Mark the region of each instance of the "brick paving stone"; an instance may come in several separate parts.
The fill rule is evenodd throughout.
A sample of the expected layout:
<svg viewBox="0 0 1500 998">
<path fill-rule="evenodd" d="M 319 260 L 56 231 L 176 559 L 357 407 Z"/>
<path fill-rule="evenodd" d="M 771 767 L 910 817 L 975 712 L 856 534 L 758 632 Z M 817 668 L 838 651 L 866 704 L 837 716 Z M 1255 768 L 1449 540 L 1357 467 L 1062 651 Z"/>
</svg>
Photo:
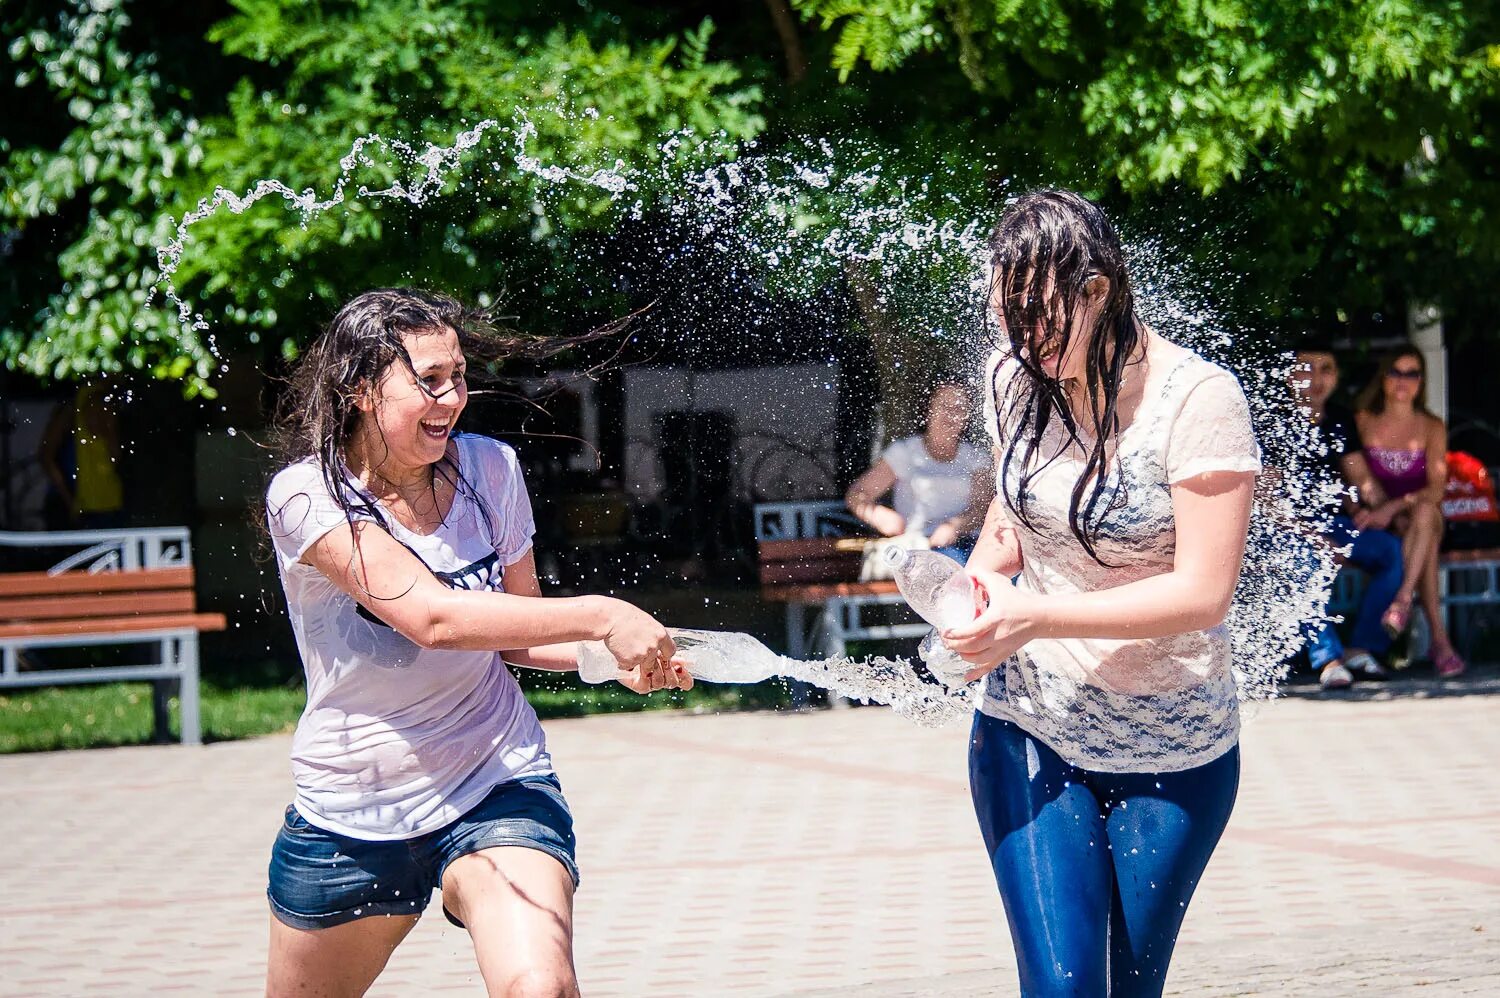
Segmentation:
<svg viewBox="0 0 1500 998">
<path fill-rule="evenodd" d="M 577 961 L 585 992 L 591 996 L 964 996 L 1016 994 L 1014 964 L 1004 917 L 979 841 L 966 789 L 966 729 L 919 730 L 876 708 L 807 714 L 633 715 L 548 723 L 553 752 L 576 817 L 583 882 L 577 903 Z M 1493 774 L 1500 751 L 1499 699 L 1435 686 L 1423 696 L 1292 698 L 1261 707 L 1245 728 L 1243 781 L 1236 813 L 1188 914 L 1167 990 L 1175 995 L 1500 995 L 1500 801 Z M 267 852 L 290 793 L 285 736 L 190 749 L 164 746 L 0 757 L 0 840 L 7 844 L 6 905 L 0 909 L 0 995 L 246 994 L 260 989 L 267 929 L 264 883 Z M 470 942 L 433 904 L 370 992 L 377 996 L 483 994 Z"/>
</svg>

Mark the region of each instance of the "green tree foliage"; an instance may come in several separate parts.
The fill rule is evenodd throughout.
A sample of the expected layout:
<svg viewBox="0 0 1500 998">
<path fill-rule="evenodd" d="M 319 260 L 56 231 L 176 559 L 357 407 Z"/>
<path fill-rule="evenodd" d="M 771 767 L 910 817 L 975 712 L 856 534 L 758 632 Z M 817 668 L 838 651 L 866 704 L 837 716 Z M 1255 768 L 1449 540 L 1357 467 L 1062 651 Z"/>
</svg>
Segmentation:
<svg viewBox="0 0 1500 998">
<path fill-rule="evenodd" d="M 0 168 L 0 220 L 24 234 L 28 226 L 47 223 L 64 213 L 75 216 L 69 243 L 53 254 L 44 254 L 38 278 L 51 288 L 40 311 L 26 309 L 17 274 L 13 273 L 11 301 L 0 317 L 0 344 L 10 364 L 57 377 L 95 370 L 148 369 L 162 377 L 207 376 L 211 357 L 191 332 L 181 336 L 165 314 L 144 308 L 156 274 L 147 267 L 149 248 L 167 239 L 172 228 L 160 208 L 173 200 L 176 180 L 202 160 L 199 124 L 173 103 L 178 94 L 158 75 L 153 52 L 133 53 L 121 46 L 120 33 L 130 22 L 117 7 L 104 3 L 72 9 L 52 24 L 12 33 L 8 53 L 16 65 L 16 85 L 24 91 L 46 88 L 63 108 L 71 128 L 55 146 L 0 147 L 7 156 Z"/>
<path fill-rule="evenodd" d="M 200 389 L 213 372 L 214 356 L 162 301 L 147 309 L 146 296 L 158 276 L 154 251 L 173 235 L 167 216 L 181 218 L 216 185 L 241 194 L 268 177 L 325 196 L 333 191 L 342 158 L 358 137 L 372 132 L 412 144 L 450 145 L 458 128 L 492 118 L 512 128 L 523 111 L 535 129 L 525 151 L 541 160 L 595 168 L 651 166 L 668 136 L 686 131 L 698 136 L 702 155 L 722 155 L 763 128 L 759 91 L 733 65 L 710 58 L 711 23 L 651 41 L 631 40 L 544 22 L 504 5 L 393 0 L 305 3 L 294 0 L 235 0 L 235 12 L 212 27 L 210 57 L 243 61 L 245 71 L 199 120 L 178 111 L 185 88 L 153 72 L 153 54 L 126 49 L 127 9 L 112 0 L 96 0 L 50 25 L 32 26 L 11 48 L 23 87 L 45 87 L 65 101 L 76 125 L 58 143 L 6 149 L 4 222 L 22 230 L 86 201 L 88 217 L 66 233 L 72 240 L 52 261 L 52 289 L 39 313 L 18 303 L 1 317 L 9 363 L 44 376 L 127 367 L 188 379 Z M 516 168 L 511 138 L 496 130 L 473 154 L 477 162 L 445 184 L 442 205 L 420 212 L 353 196 L 335 209 L 305 220 L 275 197 L 236 217 L 225 210 L 192 230 L 176 283 L 209 320 L 222 353 L 271 348 L 290 353 L 353 285 L 417 279 L 483 297 L 541 272 L 566 281 L 568 234 L 589 228 L 605 208 L 605 197 L 551 196 L 544 183 Z M 421 167 L 375 149 L 349 185 L 378 189 L 419 176 Z"/>
<path fill-rule="evenodd" d="M 1455 305 L 1496 300 L 1493 274 L 1500 263 L 1500 191 L 1495 152 L 1500 89 L 1500 20 L 1493 5 L 1442 0 L 849 0 L 792 0 L 804 19 L 836 34 L 832 63 L 847 78 L 862 66 L 922 80 L 958 71 L 974 91 L 973 124 L 989 114 L 1003 125 L 986 130 L 1015 153 L 1027 148 L 1041 175 L 1076 183 L 1137 208 L 1182 204 L 1184 217 L 1219 219 L 1256 248 L 1250 284 L 1271 310 L 1315 324 L 1343 309 L 1375 308 L 1414 297 Z"/>
<path fill-rule="evenodd" d="M 161 297 L 146 305 L 158 275 L 155 248 L 215 185 L 240 194 L 265 177 L 327 197 L 353 140 L 368 133 L 441 146 L 486 117 L 513 126 L 523 111 L 536 129 L 527 150 L 539 160 L 587 171 L 623 164 L 657 173 L 663 140 L 686 128 L 702 139 L 701 156 L 729 155 L 750 137 L 771 150 L 802 133 L 852 138 L 885 177 L 930 194 L 935 214 L 971 218 L 1001 191 L 1039 182 L 1067 183 L 1106 199 L 1125 221 L 1173 229 L 1199 258 L 1236 277 L 1222 284 L 1280 325 L 1325 325 L 1420 298 L 1472 313 L 1500 308 L 1500 160 L 1500 15 L 1493 6 L 1441 0 L 789 0 L 802 22 L 795 53 L 761 4 L 719 9 L 717 34 L 696 3 L 531 4 L 510 0 L 244 0 L 188 9 L 111 0 L 12 0 L 1 15 L 11 72 L 0 78 L 0 98 L 18 110 L 0 141 L 0 349 L 10 366 L 57 378 L 124 367 L 205 386 L 219 363 L 202 332 L 184 327 Z M 581 298 L 600 283 L 579 251 L 591 233 L 614 227 L 608 198 L 584 185 L 550 185 L 516 168 L 513 136 L 493 131 L 437 205 L 418 212 L 359 196 L 305 221 L 277 198 L 193 228 L 177 279 L 224 353 L 291 353 L 349 288 L 379 281 L 426 281 L 483 298 L 509 289 L 520 300 Z M 350 186 L 384 187 L 419 174 L 411 162 L 381 155 L 356 168 Z M 784 208 L 814 228 L 837 225 L 846 206 L 813 196 Z M 679 172 L 702 160 L 674 157 Z"/>
</svg>

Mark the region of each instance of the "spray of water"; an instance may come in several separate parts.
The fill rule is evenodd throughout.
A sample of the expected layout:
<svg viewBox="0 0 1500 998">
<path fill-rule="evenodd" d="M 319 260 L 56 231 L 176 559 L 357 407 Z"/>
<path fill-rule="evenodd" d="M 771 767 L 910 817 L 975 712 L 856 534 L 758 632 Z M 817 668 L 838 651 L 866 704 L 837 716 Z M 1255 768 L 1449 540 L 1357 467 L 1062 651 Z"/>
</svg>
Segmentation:
<svg viewBox="0 0 1500 998">
<path fill-rule="evenodd" d="M 451 145 L 422 148 L 374 134 L 359 138 L 339 161 L 340 173 L 329 191 L 299 190 L 284 180 L 264 179 L 242 194 L 218 188 L 177 224 L 174 239 L 158 249 L 162 290 L 187 325 L 200 330 L 209 326 L 179 293 L 172 280 L 191 245 L 192 230 L 223 211 L 241 213 L 265 198 L 279 198 L 304 226 L 317 214 L 339 210 L 352 193 L 365 202 L 403 202 L 419 208 L 438 198 L 459 197 L 464 178 L 484 174 L 487 182 L 528 184 L 538 193 L 540 213 L 583 190 L 603 195 L 621 225 L 651 214 L 729 259 L 762 286 L 803 292 L 855 266 L 872 275 L 875 302 L 903 318 L 906 333 L 963 358 L 976 375 L 992 343 L 980 330 L 986 282 L 984 241 L 993 219 L 940 178 L 889 177 L 868 151 L 851 144 L 811 139 L 793 152 L 757 154 L 752 147 L 732 161 L 696 166 L 707 144 L 686 133 L 670 137 L 650 169 L 586 168 L 543 162 L 527 150 L 536 129 L 523 117 L 510 127 L 488 119 L 458 133 Z M 1128 253 L 1145 319 L 1158 331 L 1236 372 L 1244 385 L 1262 441 L 1275 440 L 1275 467 L 1259 485 L 1242 579 L 1229 619 L 1242 698 L 1272 697 L 1306 621 L 1320 619 L 1337 565 L 1318 535 L 1335 505 L 1335 489 L 1318 461 L 1322 446 L 1287 388 L 1288 358 L 1262 346 L 1222 311 L 1202 274 L 1174 265 L 1159 240 L 1143 235 L 1129 240 Z M 883 703 L 922 723 L 938 723 L 967 714 L 974 693 L 935 685 L 904 659 L 874 658 L 793 664 L 784 659 L 775 671 L 856 698 Z M 397 178 L 382 188 L 354 182 L 364 171 Z M 739 319 L 747 330 L 760 319 L 747 314 Z"/>
</svg>

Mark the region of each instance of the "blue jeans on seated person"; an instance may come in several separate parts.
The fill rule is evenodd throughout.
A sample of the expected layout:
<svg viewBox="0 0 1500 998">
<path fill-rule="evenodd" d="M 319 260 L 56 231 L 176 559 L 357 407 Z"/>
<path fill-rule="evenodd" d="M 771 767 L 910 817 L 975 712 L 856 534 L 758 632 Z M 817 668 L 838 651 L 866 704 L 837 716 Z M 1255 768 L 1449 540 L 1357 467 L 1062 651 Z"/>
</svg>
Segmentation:
<svg viewBox="0 0 1500 998">
<path fill-rule="evenodd" d="M 375 915 L 421 915 L 449 864 L 461 856 L 496 846 L 516 846 L 536 849 L 555 857 L 578 885 L 572 817 L 554 775 L 524 776 L 495 786 L 481 802 L 447 827 L 407 840 L 371 841 L 337 834 L 311 825 L 292 805 L 286 808 L 283 826 L 274 843 L 269 870 L 268 900 L 276 919 L 296 929 L 320 929 Z M 454 925 L 463 926 L 445 907 L 444 913 Z"/>
<path fill-rule="evenodd" d="M 1346 516 L 1336 516 L 1328 538 L 1334 545 L 1351 547 L 1346 562 L 1366 572 L 1368 579 L 1350 634 L 1350 645 L 1382 657 L 1393 642 L 1379 621 L 1402 585 L 1404 566 L 1401 539 L 1386 530 L 1356 530 L 1352 521 Z M 1344 646 L 1332 622 L 1325 621 L 1307 628 L 1308 652 L 1311 666 L 1317 672 L 1332 661 L 1344 659 Z"/>
<path fill-rule="evenodd" d="M 951 558 L 961 564 L 966 564 L 968 558 L 977 542 L 977 535 L 960 537 L 953 545 L 932 549 Z"/>
</svg>

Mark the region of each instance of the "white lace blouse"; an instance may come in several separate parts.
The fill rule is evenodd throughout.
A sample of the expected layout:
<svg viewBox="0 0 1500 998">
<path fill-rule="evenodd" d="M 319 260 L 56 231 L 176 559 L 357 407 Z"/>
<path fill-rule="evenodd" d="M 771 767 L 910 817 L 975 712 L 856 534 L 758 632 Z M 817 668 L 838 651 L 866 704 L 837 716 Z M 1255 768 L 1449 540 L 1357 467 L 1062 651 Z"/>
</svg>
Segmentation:
<svg viewBox="0 0 1500 998">
<path fill-rule="evenodd" d="M 1025 564 L 1017 584 L 1038 593 L 1098 592 L 1172 570 L 1176 531 L 1169 486 L 1210 471 L 1261 472 L 1261 459 L 1244 393 L 1234 375 L 1191 352 L 1158 339 L 1145 396 L 1130 424 L 1119 434 L 1099 509 L 1107 508 L 1112 493 L 1124 500 L 1101 518 L 1094 545 L 1105 566 L 1085 551 L 1067 523 L 1072 491 L 1086 459 L 1054 418 L 1037 453 L 1043 470 L 1031 479 L 1027 511 L 1034 529 L 1015 523 Z M 1071 638 L 1033 640 L 988 676 L 980 708 L 986 714 L 1010 720 L 1080 768 L 1110 772 L 1170 772 L 1206 764 L 1234 746 L 1240 729 L 1229 632 L 1222 624 L 1211 629 L 1142 640 Z M 985 421 L 1003 459 L 1016 429 L 999 421 L 1012 413 L 1018 365 L 997 350 L 988 363 Z"/>
</svg>

